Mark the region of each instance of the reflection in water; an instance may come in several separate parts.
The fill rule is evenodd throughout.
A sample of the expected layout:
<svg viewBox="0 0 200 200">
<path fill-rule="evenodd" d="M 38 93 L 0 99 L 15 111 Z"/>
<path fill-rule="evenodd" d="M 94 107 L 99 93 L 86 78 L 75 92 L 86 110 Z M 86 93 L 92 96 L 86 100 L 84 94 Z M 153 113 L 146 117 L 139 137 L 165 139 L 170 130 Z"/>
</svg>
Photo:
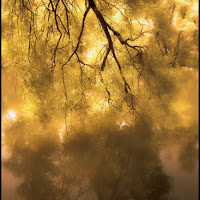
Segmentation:
<svg viewBox="0 0 200 200">
<path fill-rule="evenodd" d="M 166 130 L 167 134 L 163 134 L 158 140 L 163 141 L 164 145 L 165 151 L 168 152 L 168 156 L 170 159 L 170 154 L 174 153 L 177 155 L 177 159 L 179 162 L 179 168 L 189 173 L 191 173 L 195 168 L 197 164 L 198 158 L 198 150 L 199 152 L 198 145 L 198 125 L 196 124 L 192 124 L 188 127 L 185 127 L 181 126 L 176 128 L 172 130 Z M 166 148 L 169 147 L 175 147 L 170 153 L 170 150 Z"/>
<path fill-rule="evenodd" d="M 192 172 L 189 172 L 184 169 L 180 168 L 180 162 L 178 158 L 179 156 L 179 150 L 178 146 L 174 147 L 175 146 L 172 147 L 163 149 L 161 152 L 161 158 L 163 162 L 164 167 L 164 171 L 173 178 L 173 187 L 170 193 L 170 200 L 195 200 L 199 199 L 198 196 L 198 180 L 199 174 L 198 170 L 197 161 L 196 162 L 196 166 L 193 170 Z"/>
<path fill-rule="evenodd" d="M 172 186 L 171 178 L 166 175 L 163 170 L 162 164 L 158 156 L 159 154 L 158 147 L 152 139 L 152 129 L 142 127 L 138 125 L 134 127 L 123 126 L 120 130 L 119 126 L 105 127 L 95 127 L 92 135 L 83 130 L 63 138 L 63 142 L 61 142 L 58 134 L 54 134 L 57 130 L 50 129 L 42 132 L 22 119 L 13 123 L 6 129 L 5 143 L 9 148 L 11 156 L 2 163 L 6 168 L 13 172 L 16 177 L 23 177 L 23 182 L 18 186 L 17 191 L 19 195 L 25 199 L 30 200 L 81 199 L 120 200 L 126 199 L 151 200 L 161 200 L 168 199 L 168 194 Z"/>
<path fill-rule="evenodd" d="M 2 114 L 3 118 L 2 125 L 2 155 L 3 159 L 2 180 L 2 200 L 15 200 L 19 199 L 36 200 L 78 199 L 93 200 L 97 199 L 106 200 L 129 200 L 133 199 L 150 200 L 194 200 L 198 199 L 198 168 L 197 164 L 198 158 L 198 107 L 197 88 L 192 88 L 198 80 L 192 75 L 187 75 L 183 88 L 185 92 L 181 92 L 177 108 L 181 119 L 173 120 L 174 127 L 165 127 L 143 128 L 138 125 L 135 129 L 126 121 L 120 121 L 117 125 L 109 122 L 107 126 L 105 122 L 99 122 L 98 126 L 91 123 L 90 131 L 80 130 L 66 137 L 62 122 L 57 121 L 49 127 L 44 128 L 36 122 L 20 117 L 20 101 L 16 98 L 15 94 L 9 84 L 4 84 L 2 94 Z M 164 171 L 159 158 L 160 151 L 167 153 L 167 159 L 160 156 L 164 166 Z M 173 176 L 173 183 L 169 176 Z M 1 76 L 6 80 L 5 76 Z M 185 108 L 189 104 L 188 109 Z M 12 172 L 13 176 L 9 173 Z M 17 197 L 15 191 L 17 191 Z"/>
</svg>

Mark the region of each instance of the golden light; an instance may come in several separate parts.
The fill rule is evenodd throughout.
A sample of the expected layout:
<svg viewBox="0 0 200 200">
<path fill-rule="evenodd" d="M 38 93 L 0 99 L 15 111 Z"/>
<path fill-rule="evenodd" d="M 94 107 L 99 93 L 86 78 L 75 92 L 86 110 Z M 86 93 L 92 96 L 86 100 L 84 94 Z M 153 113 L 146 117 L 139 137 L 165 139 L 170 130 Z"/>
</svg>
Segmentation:
<svg viewBox="0 0 200 200">
<path fill-rule="evenodd" d="M 191 8 L 194 12 L 198 13 L 199 7 L 199 2 L 198 2 L 194 4 Z"/>
<path fill-rule="evenodd" d="M 173 26 L 176 27 L 177 25 L 177 21 L 181 19 L 178 19 L 178 13 L 177 11 L 174 15 L 172 22 Z"/>
<path fill-rule="evenodd" d="M 86 59 L 90 62 L 96 61 L 95 60 L 97 53 L 97 48 L 95 47 L 91 48 L 90 48 L 87 50 Z"/>
<path fill-rule="evenodd" d="M 32 104 L 28 102 L 26 105 L 23 105 L 22 110 L 23 114 L 28 117 L 33 117 L 34 115 L 35 106 Z"/>
<path fill-rule="evenodd" d="M 126 126 L 130 125 L 126 122 L 124 121 L 120 123 L 117 123 L 120 127 L 121 130 L 124 126 Z"/>
<path fill-rule="evenodd" d="M 101 111 L 102 110 L 102 106 L 96 102 L 94 102 L 92 108 L 93 111 Z"/>
<path fill-rule="evenodd" d="M 59 132 L 58 134 L 60 138 L 61 141 L 63 141 L 63 136 L 62 132 Z M 63 131 L 62 128 L 61 130 Z"/>
<path fill-rule="evenodd" d="M 17 116 L 16 117 L 16 112 L 12 110 L 8 110 L 8 114 L 6 116 L 7 119 L 12 120 L 16 120 Z"/>
<path fill-rule="evenodd" d="M 194 68 L 190 67 L 189 67 L 185 66 L 187 67 L 183 67 L 181 68 L 185 71 L 194 71 Z"/>
<path fill-rule="evenodd" d="M 175 0 L 176 4 L 185 5 L 190 5 L 190 2 L 189 1 L 181 0 L 176 0 L 176 2 Z"/>
<path fill-rule="evenodd" d="M 93 112 L 104 111 L 109 107 L 109 105 L 108 101 L 102 100 L 100 101 L 93 101 L 92 108 L 92 110 Z"/>
<path fill-rule="evenodd" d="M 112 20 L 113 18 L 116 23 L 122 22 L 122 16 L 121 12 L 117 11 L 116 13 L 112 18 Z M 122 11 L 122 13 L 123 13 L 123 12 Z"/>
<path fill-rule="evenodd" d="M 102 100 L 104 101 L 101 101 L 99 102 L 103 105 L 102 106 L 108 107 L 106 106 L 110 106 L 109 105 L 108 101 Z"/>
<path fill-rule="evenodd" d="M 58 132 L 59 130 L 58 134 L 60 138 L 60 139 L 63 143 L 63 133 L 65 129 L 66 131 L 66 125 L 64 123 L 63 128 L 59 129 Z"/>
</svg>

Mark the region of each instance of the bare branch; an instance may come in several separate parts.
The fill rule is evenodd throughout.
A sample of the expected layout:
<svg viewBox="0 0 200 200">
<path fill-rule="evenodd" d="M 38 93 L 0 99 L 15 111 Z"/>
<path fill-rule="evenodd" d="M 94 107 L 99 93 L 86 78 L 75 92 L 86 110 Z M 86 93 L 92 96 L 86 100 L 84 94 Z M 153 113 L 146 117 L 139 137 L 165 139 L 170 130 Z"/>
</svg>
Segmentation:
<svg viewBox="0 0 200 200">
<path fill-rule="evenodd" d="M 73 56 L 77 51 L 78 50 L 81 39 L 83 32 L 85 24 L 85 20 L 88 13 L 90 9 L 90 6 L 88 6 L 85 12 L 83 17 L 81 30 L 80 35 L 79 35 L 77 44 L 74 51 L 73 52 L 68 59 L 67 62 L 64 63 L 63 66 L 67 64 L 68 62 L 69 64 L 69 62 Z"/>
</svg>

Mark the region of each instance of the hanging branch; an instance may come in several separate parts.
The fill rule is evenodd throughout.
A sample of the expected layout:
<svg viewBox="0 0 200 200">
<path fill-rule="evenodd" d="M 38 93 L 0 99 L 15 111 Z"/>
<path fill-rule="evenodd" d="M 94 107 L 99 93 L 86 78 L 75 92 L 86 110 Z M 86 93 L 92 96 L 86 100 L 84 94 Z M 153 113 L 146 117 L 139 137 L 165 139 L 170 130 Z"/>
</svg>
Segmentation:
<svg viewBox="0 0 200 200">
<path fill-rule="evenodd" d="M 69 57 L 67 61 L 68 62 L 65 62 L 62 66 L 62 67 L 68 64 L 71 59 L 74 55 L 74 53 L 75 55 L 79 47 L 81 40 L 81 39 L 83 32 L 85 24 L 86 17 L 90 9 L 90 6 L 88 6 L 85 12 L 83 17 L 81 31 L 79 35 L 77 44 L 74 51 L 73 52 Z"/>
<path fill-rule="evenodd" d="M 182 31 L 180 31 L 178 37 L 176 46 L 174 52 L 174 59 L 171 63 L 171 64 L 173 68 L 176 67 L 176 62 L 178 55 L 179 51 L 180 41 Z"/>
<path fill-rule="evenodd" d="M 138 46 L 133 46 L 127 43 L 131 39 L 123 40 L 123 39 L 120 33 L 114 30 L 105 20 L 101 13 L 97 8 L 93 0 L 89 0 L 89 5 L 94 12 L 97 18 L 100 22 L 105 34 L 108 41 L 109 46 L 105 56 L 104 57 L 100 72 L 104 70 L 105 64 L 108 57 L 110 51 L 112 52 L 113 56 L 114 59 L 117 64 L 121 76 L 124 83 L 124 86 L 125 92 L 127 95 L 127 100 L 129 96 L 131 99 L 131 103 L 130 107 L 135 111 L 137 110 L 134 107 L 134 95 L 133 95 L 130 87 L 123 74 L 121 65 L 116 55 L 112 39 L 110 34 L 108 30 L 109 29 L 113 32 L 116 37 L 117 35 L 117 37 L 121 44 L 129 47 L 132 48 L 138 52 L 138 54 L 139 56 L 142 52 L 142 47 Z M 109 99 L 110 97 L 110 93 L 108 93 Z M 137 111 L 136 113 L 140 116 L 141 116 Z"/>
</svg>

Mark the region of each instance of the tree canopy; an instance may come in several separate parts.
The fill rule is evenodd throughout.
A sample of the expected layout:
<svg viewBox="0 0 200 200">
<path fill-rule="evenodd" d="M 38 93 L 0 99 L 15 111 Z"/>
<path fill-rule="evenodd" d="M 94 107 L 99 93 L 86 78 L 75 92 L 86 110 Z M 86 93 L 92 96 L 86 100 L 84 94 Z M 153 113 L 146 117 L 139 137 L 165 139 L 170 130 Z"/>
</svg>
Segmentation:
<svg viewBox="0 0 200 200">
<path fill-rule="evenodd" d="M 67 123 L 74 118 L 82 116 L 82 120 L 89 116 L 110 112 L 123 115 L 130 113 L 146 122 L 150 119 L 155 121 L 164 117 L 170 113 L 170 103 L 173 99 L 177 81 L 182 67 L 190 69 L 197 68 L 198 50 L 198 24 L 197 1 L 166 0 L 168 1 L 150 0 L 146 1 L 140 0 L 136 1 L 124 0 L 112 1 L 100 0 L 96 1 L 92 0 L 69 1 L 61 0 L 9 0 L 2 3 L 3 12 L 2 19 L 2 25 L 3 31 L 2 36 L 3 44 L 2 67 L 17 72 L 19 85 L 18 90 L 25 100 L 24 113 L 34 116 L 44 122 L 48 122 L 58 113 L 64 117 Z"/>
<path fill-rule="evenodd" d="M 197 158 L 197 124 L 195 112 L 197 87 L 193 87 L 197 81 L 198 77 L 186 76 L 188 72 L 198 70 L 198 0 L 3 0 L 2 5 L 2 58 L 1 69 L 3 73 L 2 109 L 7 109 L 3 126 L 3 143 L 9 151 L 9 156 L 4 161 L 3 165 L 17 176 L 23 177 L 23 181 L 19 184 L 18 193 L 26 199 L 54 199 L 87 199 L 120 200 L 126 199 L 161 200 L 168 199 L 168 195 L 172 186 L 171 178 L 166 175 L 160 159 L 160 149 L 163 143 L 171 144 L 178 140 L 180 148 L 178 158 L 183 169 L 190 171 L 194 169 Z M 9 105 L 15 105 L 19 113 L 9 109 Z M 184 106 L 189 107 L 191 111 L 184 110 Z M 181 92 L 181 99 L 176 99 Z M 185 87 L 189 93 L 184 93 Z"/>
</svg>

